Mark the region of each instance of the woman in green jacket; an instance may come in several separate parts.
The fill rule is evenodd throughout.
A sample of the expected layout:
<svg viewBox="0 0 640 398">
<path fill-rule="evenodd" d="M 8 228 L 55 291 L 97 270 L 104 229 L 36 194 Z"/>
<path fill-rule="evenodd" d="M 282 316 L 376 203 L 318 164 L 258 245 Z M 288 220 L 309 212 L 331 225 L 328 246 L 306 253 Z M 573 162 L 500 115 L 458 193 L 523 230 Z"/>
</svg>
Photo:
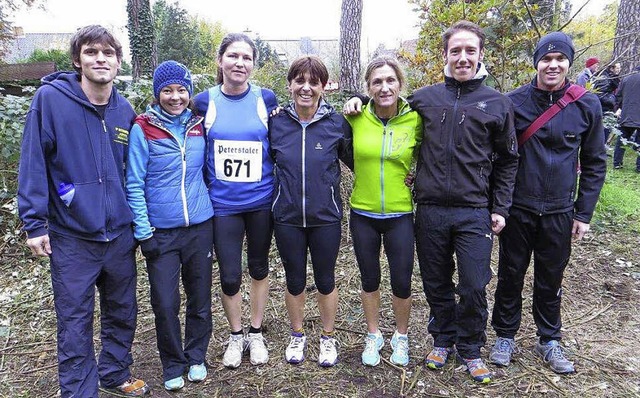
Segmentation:
<svg viewBox="0 0 640 398">
<path fill-rule="evenodd" d="M 397 60 L 386 57 L 375 58 L 368 66 L 365 75 L 367 89 L 370 99 L 360 114 L 346 117 L 353 128 L 354 186 L 351 198 L 350 226 L 356 257 L 361 274 L 362 290 L 361 294 L 368 332 L 362 357 L 363 365 L 376 366 L 380 361 L 380 351 L 385 341 L 379 329 L 380 285 L 381 276 L 380 259 L 380 250 L 383 243 L 389 264 L 393 307 L 397 329 L 391 339 L 392 353 L 390 360 L 397 365 L 406 366 L 409 361 L 407 330 L 411 305 L 411 278 L 414 260 L 413 204 L 410 188 L 405 185 L 404 181 L 412 166 L 422 137 L 422 123 L 420 117 L 399 94 L 405 79 Z"/>
</svg>

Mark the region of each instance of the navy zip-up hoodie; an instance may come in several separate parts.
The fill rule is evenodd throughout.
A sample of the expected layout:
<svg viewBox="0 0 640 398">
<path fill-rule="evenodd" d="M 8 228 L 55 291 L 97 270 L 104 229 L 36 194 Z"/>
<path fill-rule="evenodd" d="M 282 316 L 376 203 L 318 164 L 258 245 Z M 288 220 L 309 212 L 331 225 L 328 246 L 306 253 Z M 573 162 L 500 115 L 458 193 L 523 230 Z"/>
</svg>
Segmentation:
<svg viewBox="0 0 640 398">
<path fill-rule="evenodd" d="M 92 241 L 109 241 L 117 237 L 127 228 L 131 228 L 132 215 L 127 202 L 124 187 L 124 167 L 127 152 L 128 132 L 136 115 L 130 104 L 113 88 L 103 119 L 81 89 L 78 74 L 73 72 L 57 72 L 42 78 L 42 87 L 35 93 L 25 124 L 18 178 L 18 204 L 20 217 L 29 238 L 45 235 L 50 230 L 61 234 Z M 75 193 L 69 207 L 65 205 L 58 195 L 58 186 L 62 183 L 74 183 Z"/>
<path fill-rule="evenodd" d="M 271 153 L 275 163 L 275 189 L 272 209 L 275 223 L 300 227 L 309 227 L 333 224 L 341 221 L 343 209 L 340 193 L 340 158 L 353 168 L 353 162 L 350 150 L 351 127 L 343 116 L 335 112 L 333 108 L 322 100 L 312 121 L 306 127 L 300 122 L 292 104 L 287 105 L 282 112 L 272 118 L 269 123 L 269 133 Z"/>
</svg>

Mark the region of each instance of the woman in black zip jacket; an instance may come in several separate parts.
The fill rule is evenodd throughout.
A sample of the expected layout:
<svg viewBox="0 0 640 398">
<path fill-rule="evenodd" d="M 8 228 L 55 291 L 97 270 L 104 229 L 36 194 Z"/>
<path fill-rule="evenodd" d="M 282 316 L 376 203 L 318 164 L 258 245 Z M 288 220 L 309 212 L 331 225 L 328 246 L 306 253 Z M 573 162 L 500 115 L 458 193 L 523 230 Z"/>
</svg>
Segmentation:
<svg viewBox="0 0 640 398">
<path fill-rule="evenodd" d="M 318 364 L 325 367 L 333 366 L 337 361 L 336 341 L 334 337 L 334 325 L 338 297 L 335 285 L 335 266 L 341 239 L 342 202 L 340 195 L 340 158 L 350 163 L 348 145 L 351 130 L 346 120 L 321 98 L 328 79 L 328 71 L 320 59 L 312 56 L 305 56 L 293 62 L 287 74 L 288 87 L 292 102 L 270 121 L 269 128 L 271 151 L 275 164 L 275 189 L 273 205 L 274 231 L 276 242 L 285 270 L 287 285 L 285 300 L 292 331 L 285 355 L 287 362 L 295 364 L 303 362 L 306 339 L 303 328 L 306 276 L 307 252 L 311 253 L 315 284 L 318 290 L 318 306 L 323 329 L 320 341 Z"/>
</svg>

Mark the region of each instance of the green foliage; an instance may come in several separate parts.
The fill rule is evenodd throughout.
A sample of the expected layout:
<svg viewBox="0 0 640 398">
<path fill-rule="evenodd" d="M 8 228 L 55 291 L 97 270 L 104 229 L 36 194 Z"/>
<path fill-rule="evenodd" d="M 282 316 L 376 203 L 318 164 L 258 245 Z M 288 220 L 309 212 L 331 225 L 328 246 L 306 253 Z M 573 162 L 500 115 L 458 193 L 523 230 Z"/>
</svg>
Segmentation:
<svg viewBox="0 0 640 398">
<path fill-rule="evenodd" d="M 57 70 L 64 70 L 68 71 L 73 70 L 73 65 L 71 60 L 71 56 L 68 49 L 65 51 L 57 49 L 41 50 L 43 49 L 35 49 L 31 55 L 25 60 L 21 62 L 25 63 L 46 62 L 55 62 Z"/>
<path fill-rule="evenodd" d="M 573 38 L 576 49 L 576 55 L 572 72 L 576 77 L 581 71 L 587 58 L 595 56 L 601 60 L 600 68 L 604 69 L 612 56 L 618 10 L 618 2 L 614 1 L 606 5 L 602 13 L 598 15 L 593 15 L 581 18 L 579 17 L 567 26 L 566 33 L 570 34 Z"/>
<path fill-rule="evenodd" d="M 640 177 L 633 167 L 630 166 L 626 168 L 615 170 L 608 170 L 604 186 L 601 192 L 599 200 L 596 206 L 593 223 L 596 227 L 621 229 L 628 229 L 631 231 L 640 232 Z M 625 154 L 625 164 L 629 165 L 635 165 L 636 152 L 627 150 Z"/>
<path fill-rule="evenodd" d="M 279 104 L 286 104 L 289 100 L 289 94 L 287 88 L 286 73 L 287 75 L 287 67 L 283 65 L 279 62 L 269 61 L 252 73 L 252 79 L 259 86 L 273 90 L 275 93 Z"/>
<path fill-rule="evenodd" d="M 216 50 L 226 33 L 219 22 L 212 24 L 192 16 L 184 9 L 179 6 L 177 2 L 170 5 L 164 0 L 158 0 L 153 7 L 153 12 L 155 19 L 155 26 L 157 41 L 157 51 L 158 63 L 171 59 L 187 65 L 193 73 L 214 73 L 217 64 L 215 54 Z"/>
<path fill-rule="evenodd" d="M 133 76 L 137 79 L 141 76 L 151 76 L 156 63 L 154 42 L 155 44 L 155 34 L 152 15 L 149 4 L 149 0 L 143 0 L 139 2 L 140 8 L 131 0 L 127 0 L 128 30 L 132 59 Z"/>
<path fill-rule="evenodd" d="M 198 43 L 201 49 L 201 54 L 190 65 L 194 73 L 212 74 L 215 75 L 217 68 L 217 50 L 222 40 L 227 33 L 220 22 L 211 23 L 196 18 L 193 22 L 197 24 Z"/>
<path fill-rule="evenodd" d="M 257 64 L 258 68 L 264 67 L 267 63 L 271 63 L 276 64 L 281 63 L 277 53 L 268 43 L 264 41 L 257 37 L 254 41 L 259 55 Z"/>
<path fill-rule="evenodd" d="M 0 200 L 4 200 L 11 197 L 15 196 L 16 188 L 16 182 L 17 164 L 19 157 L 22 134 L 27 113 L 31 100 L 31 96 L 20 97 L 9 95 L 4 96 L 0 95 Z"/>
</svg>

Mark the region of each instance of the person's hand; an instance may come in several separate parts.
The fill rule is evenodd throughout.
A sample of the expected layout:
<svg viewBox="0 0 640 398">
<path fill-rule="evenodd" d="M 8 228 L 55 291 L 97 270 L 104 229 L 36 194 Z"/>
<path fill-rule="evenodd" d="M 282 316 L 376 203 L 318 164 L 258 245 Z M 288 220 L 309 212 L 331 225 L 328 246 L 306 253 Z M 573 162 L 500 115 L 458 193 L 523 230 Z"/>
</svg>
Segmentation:
<svg viewBox="0 0 640 398">
<path fill-rule="evenodd" d="M 413 184 L 415 180 L 415 175 L 411 172 L 409 172 L 406 176 L 404 180 L 405 185 L 408 187 L 412 187 Z"/>
<path fill-rule="evenodd" d="M 48 234 L 36 237 L 27 239 L 26 245 L 30 248 L 33 255 L 42 256 L 48 256 L 52 253 L 49 236 Z"/>
<path fill-rule="evenodd" d="M 142 253 L 147 260 L 152 260 L 156 258 L 161 254 L 161 250 L 160 246 L 154 236 L 152 236 L 144 240 L 140 241 L 140 245 Z"/>
<path fill-rule="evenodd" d="M 615 116 L 619 118 L 621 114 L 621 108 L 620 108 L 616 110 L 615 115 Z"/>
<path fill-rule="evenodd" d="M 362 102 L 359 98 L 355 97 L 352 97 L 344 104 L 343 109 L 343 113 L 347 115 L 356 115 L 362 112 Z"/>
<path fill-rule="evenodd" d="M 492 213 L 491 216 L 491 223 L 492 223 L 491 227 L 494 234 L 497 235 L 500 233 L 506 224 L 505 219 L 502 215 L 494 213 Z"/>
<path fill-rule="evenodd" d="M 576 220 L 573 221 L 572 232 L 572 238 L 574 241 L 578 241 L 582 239 L 587 232 L 588 232 L 590 228 L 590 224 L 586 223 Z"/>
<path fill-rule="evenodd" d="M 272 110 L 270 114 L 270 117 L 273 117 L 277 115 L 283 108 L 280 106 L 278 106 Z"/>
</svg>

